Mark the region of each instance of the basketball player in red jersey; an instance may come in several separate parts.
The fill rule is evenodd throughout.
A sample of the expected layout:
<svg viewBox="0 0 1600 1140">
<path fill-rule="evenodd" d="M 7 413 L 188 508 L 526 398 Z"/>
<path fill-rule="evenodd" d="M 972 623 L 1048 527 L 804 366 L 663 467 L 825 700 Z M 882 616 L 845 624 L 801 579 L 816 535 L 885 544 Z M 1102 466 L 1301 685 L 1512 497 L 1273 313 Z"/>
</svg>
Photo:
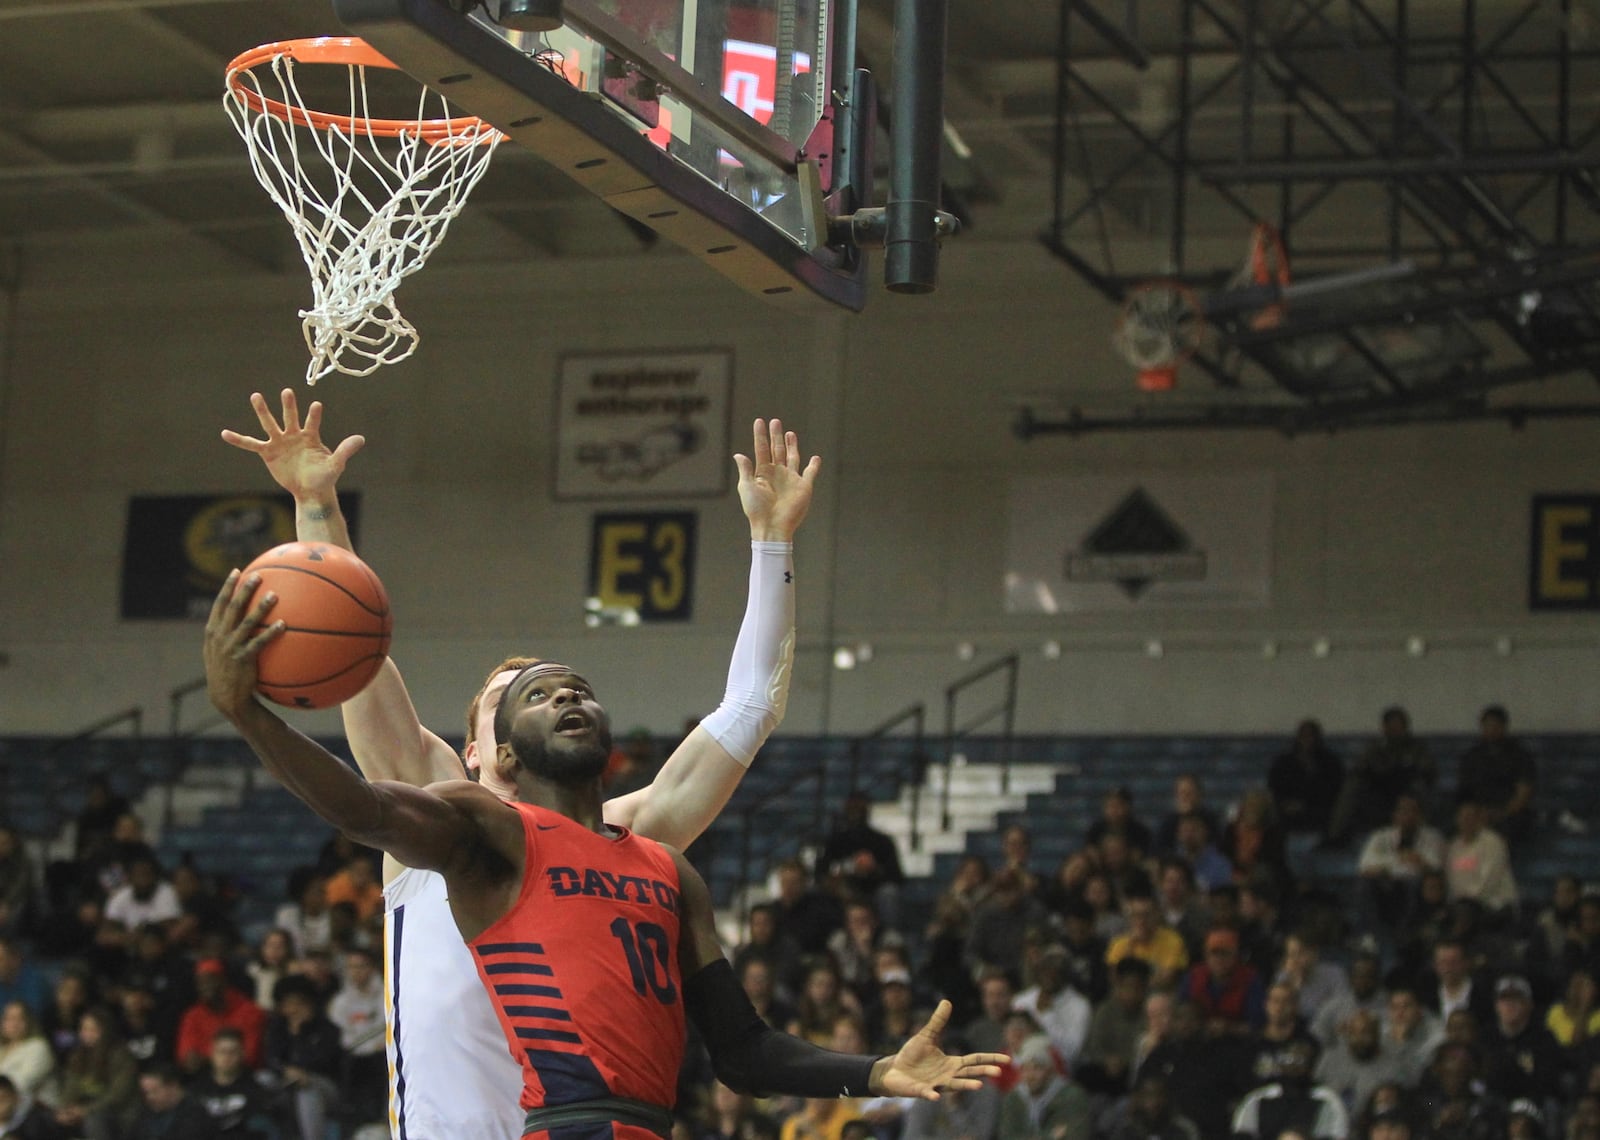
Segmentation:
<svg viewBox="0 0 1600 1140">
<path fill-rule="evenodd" d="M 564 1137 L 614 1136 L 621 1140 L 670 1135 L 675 1082 L 683 1054 L 685 1017 L 695 1020 L 722 1081 L 737 1090 L 816 1097 L 874 1095 L 939 1099 L 939 1089 L 974 1090 L 1006 1060 L 999 1054 L 944 1055 L 936 1043 L 951 1011 L 942 1001 L 927 1025 L 893 1057 L 871 1058 L 832 1053 L 766 1027 L 746 999 L 718 945 L 706 885 L 678 851 L 602 822 L 600 778 L 612 745 L 608 717 L 585 680 L 552 661 L 529 666 L 511 681 L 495 714 L 495 772 L 516 785 L 519 803 L 506 803 L 478 784 L 456 780 L 421 788 L 390 781 L 369 782 L 269 710 L 255 697 L 256 657 L 283 628 L 269 619 L 274 596 L 254 597 L 260 580 L 232 573 L 217 598 L 206 627 L 204 656 L 210 697 L 280 782 L 351 839 L 386 850 L 408 866 L 441 872 L 457 927 L 471 950 L 523 1075 L 524 1136 L 564 1129 Z"/>
</svg>

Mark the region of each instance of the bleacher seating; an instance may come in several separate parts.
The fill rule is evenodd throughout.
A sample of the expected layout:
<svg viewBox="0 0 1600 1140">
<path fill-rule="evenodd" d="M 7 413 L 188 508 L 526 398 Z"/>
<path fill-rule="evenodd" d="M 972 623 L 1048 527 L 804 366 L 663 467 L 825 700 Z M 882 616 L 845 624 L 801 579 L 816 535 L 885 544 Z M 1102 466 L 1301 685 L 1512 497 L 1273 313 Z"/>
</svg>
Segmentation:
<svg viewBox="0 0 1600 1140">
<path fill-rule="evenodd" d="M 237 805 L 209 808 L 197 824 L 167 827 L 159 837 L 158 851 L 170 861 L 188 853 L 203 870 L 235 879 L 252 918 L 259 919 L 280 901 L 289 871 L 314 859 L 329 832 L 305 807 L 260 774 L 243 743 L 226 737 L 188 740 L 179 749 L 162 740 L 99 739 L 75 742 L 70 755 L 52 752 L 52 742 L 33 738 L 0 738 L 0 783 L 6 819 L 34 838 L 57 832 L 81 806 L 83 779 L 88 772 L 106 772 L 117 790 L 133 800 L 188 764 L 241 766 L 254 775 Z M 1168 810 L 1172 781 L 1181 771 L 1201 774 L 1209 803 L 1226 806 L 1264 778 L 1270 760 L 1286 743 L 1282 736 L 1149 736 L 970 737 L 959 746 L 969 765 L 1012 761 L 1051 764 L 1059 769 L 1054 791 L 1029 796 L 1025 810 L 1001 815 L 994 828 L 968 834 L 964 851 L 995 860 L 999 852 L 998 827 L 1023 822 L 1032 832 L 1036 869 L 1046 873 L 1080 842 L 1108 789 L 1123 784 L 1131 790 L 1137 815 L 1153 826 Z M 852 778 L 876 800 L 892 800 L 915 769 L 909 740 L 895 737 L 864 750 L 847 738 L 782 737 L 770 741 L 726 809 L 690 853 L 722 905 L 728 905 L 746 878 L 763 879 L 773 861 L 819 844 Z M 1582 820 L 1600 823 L 1600 735 L 1544 734 L 1520 737 L 1540 761 L 1539 804 L 1543 811 L 1567 810 Z M 1516 853 L 1517 874 L 1528 898 L 1544 898 L 1557 873 L 1600 867 L 1600 826 L 1580 835 L 1548 826 Z M 1353 876 L 1356 848 L 1301 854 L 1303 868 L 1334 887 Z M 1427 737 L 1441 768 L 1442 805 L 1454 785 L 1456 757 L 1472 742 L 1469 735 Z M 913 915 L 928 905 L 962 853 L 938 855 L 929 881 L 912 884 L 907 893 Z M 1355 755 L 1367 736 L 1330 737 L 1328 744 L 1345 758 Z M 326 741 L 339 752 L 343 741 Z"/>
</svg>

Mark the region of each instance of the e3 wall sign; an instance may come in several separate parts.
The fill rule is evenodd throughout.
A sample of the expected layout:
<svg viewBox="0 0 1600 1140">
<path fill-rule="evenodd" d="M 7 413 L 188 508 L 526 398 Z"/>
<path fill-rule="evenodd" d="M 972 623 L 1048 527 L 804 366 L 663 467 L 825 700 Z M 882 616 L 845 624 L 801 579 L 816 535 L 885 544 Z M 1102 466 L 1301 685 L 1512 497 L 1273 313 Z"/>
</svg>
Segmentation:
<svg viewBox="0 0 1600 1140">
<path fill-rule="evenodd" d="M 1600 494 L 1553 494 L 1533 496 L 1532 511 L 1529 604 L 1532 610 L 1600 610 Z"/>
<path fill-rule="evenodd" d="M 692 613 L 696 528 L 697 515 L 692 512 L 627 512 L 594 515 L 591 543 L 588 618 L 591 625 L 690 620 Z"/>
</svg>

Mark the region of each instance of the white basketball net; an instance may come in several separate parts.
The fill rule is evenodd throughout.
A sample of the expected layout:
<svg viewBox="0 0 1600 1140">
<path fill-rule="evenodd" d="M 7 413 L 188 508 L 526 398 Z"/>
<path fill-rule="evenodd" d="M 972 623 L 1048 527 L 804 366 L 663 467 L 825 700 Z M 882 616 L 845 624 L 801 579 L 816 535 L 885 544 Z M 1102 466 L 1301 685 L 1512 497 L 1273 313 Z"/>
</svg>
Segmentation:
<svg viewBox="0 0 1600 1140">
<path fill-rule="evenodd" d="M 306 375 L 308 385 L 333 371 L 360 376 L 408 357 L 416 348 L 419 333 L 395 306 L 394 294 L 401 280 L 423 266 L 478 182 L 503 135 L 479 119 L 451 117 L 446 100 L 424 87 L 417 105 L 417 128 L 389 136 L 371 129 L 364 65 L 348 64 L 350 109 L 335 116 L 308 108 L 295 83 L 295 60 L 286 54 L 272 58 L 269 79 L 266 66 L 229 72 L 224 108 L 246 144 L 256 176 L 290 222 L 312 279 L 312 305 L 299 313 L 311 358 Z M 282 105 L 276 115 L 262 105 L 267 99 Z"/>
<path fill-rule="evenodd" d="M 1179 363 L 1193 353 L 1203 332 L 1204 322 L 1189 292 L 1176 284 L 1158 282 L 1140 287 L 1130 294 L 1119 317 L 1113 336 L 1114 346 L 1129 363 L 1140 369 L 1164 368 Z"/>
</svg>

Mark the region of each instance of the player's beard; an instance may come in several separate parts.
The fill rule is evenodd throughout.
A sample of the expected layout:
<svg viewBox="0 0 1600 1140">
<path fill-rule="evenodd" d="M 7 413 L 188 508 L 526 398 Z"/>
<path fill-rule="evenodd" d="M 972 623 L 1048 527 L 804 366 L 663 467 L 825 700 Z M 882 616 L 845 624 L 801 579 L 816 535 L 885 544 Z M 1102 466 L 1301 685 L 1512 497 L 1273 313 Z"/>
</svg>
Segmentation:
<svg viewBox="0 0 1600 1140">
<path fill-rule="evenodd" d="M 563 786 L 580 786 L 598 780 L 604 772 L 612 750 L 612 738 L 608 723 L 600 722 L 587 737 L 579 739 L 520 733 L 513 729 L 509 742 L 520 765 L 536 778 Z"/>
</svg>

